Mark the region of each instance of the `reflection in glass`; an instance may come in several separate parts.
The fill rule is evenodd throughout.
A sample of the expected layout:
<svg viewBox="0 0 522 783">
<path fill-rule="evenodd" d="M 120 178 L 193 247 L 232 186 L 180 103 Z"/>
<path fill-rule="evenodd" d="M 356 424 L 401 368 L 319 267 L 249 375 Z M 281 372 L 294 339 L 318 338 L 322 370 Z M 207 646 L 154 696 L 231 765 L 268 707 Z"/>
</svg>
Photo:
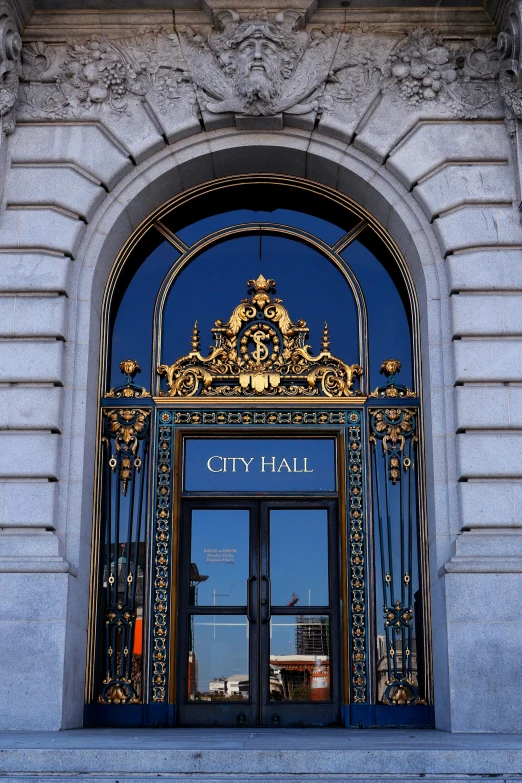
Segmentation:
<svg viewBox="0 0 522 783">
<path fill-rule="evenodd" d="M 381 365 L 385 358 L 399 357 L 402 364 L 400 382 L 413 389 L 412 351 L 409 304 L 407 294 L 403 291 L 404 283 L 398 273 L 396 263 L 389 251 L 380 240 L 377 240 L 372 232 L 367 230 L 346 248 L 341 254 L 356 276 L 363 290 L 368 316 L 370 358 L 369 377 L 371 390 L 384 382 L 380 373 Z"/>
<path fill-rule="evenodd" d="M 210 702 L 219 701 L 243 701 L 249 699 L 249 673 L 248 626 L 246 617 L 239 615 L 192 615 L 189 620 L 188 697 L 190 701 Z"/>
<path fill-rule="evenodd" d="M 125 268 L 125 274 L 119 278 L 111 305 L 110 377 L 107 389 L 124 383 L 119 366 L 123 359 L 132 358 L 140 364 L 141 372 L 138 378 L 139 385 L 150 389 L 151 377 L 153 313 L 157 294 L 164 277 L 179 257 L 179 253 L 170 243 L 163 239 L 156 229 L 150 229 L 142 241 L 130 255 Z"/>
<path fill-rule="evenodd" d="M 269 674 L 270 690 L 270 701 L 328 701 L 330 697 L 331 680 L 330 669 L 330 637 L 329 618 L 325 616 L 286 615 L 271 618 L 270 631 L 270 670 Z"/>
<path fill-rule="evenodd" d="M 244 509 L 195 509 L 192 513 L 192 532 L 190 574 L 190 604 L 204 606 L 244 606 L 246 602 L 246 583 L 249 573 L 249 511 Z"/>
<path fill-rule="evenodd" d="M 325 606 L 329 604 L 328 587 L 328 509 L 278 509 L 270 511 L 270 572 L 272 591 L 272 604 L 282 606 Z"/>
</svg>

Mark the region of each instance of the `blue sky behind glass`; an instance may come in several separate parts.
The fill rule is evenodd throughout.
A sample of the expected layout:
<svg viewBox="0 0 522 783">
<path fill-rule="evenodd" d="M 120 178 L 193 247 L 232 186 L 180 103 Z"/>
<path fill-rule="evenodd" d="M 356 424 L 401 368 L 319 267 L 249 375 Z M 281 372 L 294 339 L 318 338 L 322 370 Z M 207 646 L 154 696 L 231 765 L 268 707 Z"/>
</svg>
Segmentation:
<svg viewBox="0 0 522 783">
<path fill-rule="evenodd" d="M 260 252 L 260 236 L 243 236 L 216 245 L 202 254 L 180 273 L 167 299 L 164 312 L 162 361 L 169 364 L 189 352 L 192 327 L 197 318 L 200 330 L 203 355 L 212 342 L 211 329 L 218 317 L 227 322 L 233 310 L 247 295 L 247 281 L 262 275 L 276 280 L 276 296 L 282 299 L 293 321 L 303 318 L 310 329 L 310 342 L 315 354 L 320 353 L 323 327 L 325 319 L 330 327 L 331 351 L 351 363 L 359 361 L 357 319 L 355 302 L 349 285 L 335 266 L 316 250 L 288 238 L 264 235 Z"/>
<path fill-rule="evenodd" d="M 278 208 L 271 211 L 257 211 L 245 209 L 221 213 L 197 221 L 177 231 L 177 235 L 189 246 L 208 234 L 230 226 L 245 223 L 269 222 L 296 227 L 313 234 L 321 239 L 329 245 L 334 245 L 346 232 L 345 228 L 341 228 L 323 219 L 298 211 Z"/>
<path fill-rule="evenodd" d="M 368 314 L 370 367 L 370 388 L 372 389 L 386 382 L 384 376 L 380 375 L 380 366 L 385 359 L 396 358 L 403 363 L 397 381 L 412 388 L 412 362 L 409 321 L 400 295 L 389 273 L 379 259 L 359 241 L 355 240 L 341 254 L 356 276 L 363 290 Z"/>
<path fill-rule="evenodd" d="M 349 364 L 359 361 L 356 307 L 350 287 L 338 269 L 318 251 L 289 238 L 263 235 L 238 237 L 213 246 L 194 259 L 179 275 L 168 297 L 164 313 L 162 362 L 170 364 L 190 350 L 191 331 L 195 320 L 199 323 L 203 355 L 212 343 L 211 328 L 217 318 L 228 319 L 233 309 L 247 294 L 247 281 L 261 274 L 276 279 L 277 294 L 288 309 L 293 320 L 305 319 L 310 329 L 310 344 L 317 354 L 320 350 L 323 325 L 326 319 L 330 327 L 331 351 Z M 400 295 L 385 265 L 357 239 L 342 254 L 361 284 L 368 308 L 370 356 L 370 388 L 384 382 L 379 373 L 382 360 L 397 357 L 402 363 L 399 382 L 412 387 L 412 362 L 408 316 Z M 123 382 L 117 365 L 124 358 L 135 358 L 143 369 L 138 381 L 149 388 L 152 368 L 152 326 L 154 305 L 161 283 L 180 254 L 165 240 L 145 259 L 130 282 L 115 319 L 112 342 L 111 386 Z M 199 221 L 181 231 L 188 242 L 227 223 L 251 219 L 291 222 L 334 243 L 344 231 L 322 219 L 289 210 L 278 209 L 268 213 L 245 210 L 219 214 Z"/>
<path fill-rule="evenodd" d="M 162 282 L 168 271 L 179 257 L 179 252 L 166 240 L 149 254 L 134 275 L 128 286 L 115 318 L 112 339 L 110 387 L 119 385 L 125 381 L 119 370 L 119 363 L 125 359 L 135 359 L 141 367 L 141 374 L 134 380 L 150 390 L 152 361 L 152 343 L 153 317 L 156 298 Z"/>
</svg>

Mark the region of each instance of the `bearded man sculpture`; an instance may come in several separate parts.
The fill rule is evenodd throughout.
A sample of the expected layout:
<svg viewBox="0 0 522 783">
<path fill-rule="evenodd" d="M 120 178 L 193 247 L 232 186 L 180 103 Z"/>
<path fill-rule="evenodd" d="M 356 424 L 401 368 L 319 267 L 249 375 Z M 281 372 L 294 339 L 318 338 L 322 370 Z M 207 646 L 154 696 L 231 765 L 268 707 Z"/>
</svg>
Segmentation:
<svg viewBox="0 0 522 783">
<path fill-rule="evenodd" d="M 216 14 L 216 24 L 220 26 L 206 38 L 191 29 L 181 37 L 192 78 L 199 92 L 200 103 L 205 110 L 214 113 L 230 112 L 253 116 L 270 116 L 283 112 L 303 114 L 315 108 L 314 97 L 328 77 L 338 40 L 338 33 L 327 36 L 315 30 L 315 38 L 298 26 L 303 15 L 289 9 L 279 13 L 271 20 L 258 18 L 242 20 L 235 11 L 221 11 Z"/>
</svg>

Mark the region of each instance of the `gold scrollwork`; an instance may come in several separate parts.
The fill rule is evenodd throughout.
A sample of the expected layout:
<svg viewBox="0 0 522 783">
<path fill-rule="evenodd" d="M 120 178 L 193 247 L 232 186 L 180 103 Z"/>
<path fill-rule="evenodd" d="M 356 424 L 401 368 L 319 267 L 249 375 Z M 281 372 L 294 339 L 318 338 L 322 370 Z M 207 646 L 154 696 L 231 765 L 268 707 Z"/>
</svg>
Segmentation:
<svg viewBox="0 0 522 783">
<path fill-rule="evenodd" d="M 199 330 L 196 322 L 192 331 L 191 352 L 171 365 L 162 364 L 158 368 L 159 375 L 166 377 L 168 388 L 166 395 L 171 397 L 216 396 L 248 396 L 265 395 L 345 397 L 355 396 L 354 383 L 364 372 L 359 364 L 348 365 L 330 353 L 328 327 L 326 323 L 323 331 L 321 352 L 313 357 L 307 344 L 309 330 L 304 319 L 293 323 L 281 300 L 273 296 L 275 282 L 260 275 L 257 279 L 248 281 L 250 297 L 243 300 L 234 310 L 226 324 L 219 318 L 212 329 L 215 345 L 207 357 L 201 356 Z"/>
</svg>

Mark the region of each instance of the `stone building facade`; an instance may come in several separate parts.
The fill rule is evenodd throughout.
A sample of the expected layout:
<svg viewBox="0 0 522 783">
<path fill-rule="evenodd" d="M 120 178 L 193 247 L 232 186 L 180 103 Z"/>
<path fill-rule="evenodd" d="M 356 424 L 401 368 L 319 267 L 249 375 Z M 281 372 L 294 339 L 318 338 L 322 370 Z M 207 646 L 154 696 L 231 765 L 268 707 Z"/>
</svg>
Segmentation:
<svg viewBox="0 0 522 783">
<path fill-rule="evenodd" d="M 388 3 L 384 0 L 257 2 L 211 0 L 110 2 L 63 0 L 3 0 L 0 9 L 1 212 L 0 236 L 0 726 L 5 729 L 55 730 L 82 726 L 88 641 L 92 534 L 103 295 L 115 258 L 138 226 L 162 204 L 188 189 L 223 178 L 256 174 L 290 176 L 329 187 L 359 204 L 390 234 L 407 263 L 418 297 L 422 365 L 435 727 L 452 732 L 513 732 L 522 726 L 522 625 L 519 608 L 522 583 L 522 58 L 522 3 L 517 0 Z M 258 55 L 266 63 L 254 79 L 238 45 L 248 35 L 268 50 Z M 35 709 L 34 693 L 46 709 Z"/>
</svg>

